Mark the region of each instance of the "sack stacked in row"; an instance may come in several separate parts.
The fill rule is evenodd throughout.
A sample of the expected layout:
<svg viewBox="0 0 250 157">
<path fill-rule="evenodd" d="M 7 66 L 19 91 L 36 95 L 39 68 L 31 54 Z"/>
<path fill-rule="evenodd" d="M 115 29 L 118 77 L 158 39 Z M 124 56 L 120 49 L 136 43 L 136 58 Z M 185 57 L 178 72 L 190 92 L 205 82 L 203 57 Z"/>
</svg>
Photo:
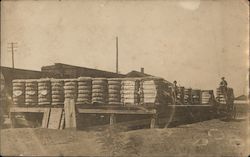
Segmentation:
<svg viewBox="0 0 250 157">
<path fill-rule="evenodd" d="M 178 87 L 178 91 L 176 96 L 177 102 L 178 103 L 176 104 L 183 105 L 184 101 L 184 87 Z"/>
<path fill-rule="evenodd" d="M 103 104 L 107 103 L 108 99 L 108 90 L 107 79 L 105 78 L 93 78 L 92 81 L 92 103 L 98 103 Z"/>
<path fill-rule="evenodd" d="M 12 81 L 13 89 L 13 101 L 14 105 L 25 104 L 25 80 L 14 80 Z"/>
<path fill-rule="evenodd" d="M 36 82 L 38 82 L 38 105 L 50 105 L 51 103 L 51 86 L 50 79 L 40 79 Z"/>
<path fill-rule="evenodd" d="M 193 88 L 192 93 L 192 104 L 196 105 L 194 104 L 200 104 L 201 102 L 201 90 L 197 89 L 194 90 Z"/>
<path fill-rule="evenodd" d="M 51 79 L 51 89 L 52 105 L 60 105 L 64 104 L 64 81 L 61 79 Z"/>
<path fill-rule="evenodd" d="M 90 104 L 92 100 L 92 79 L 89 77 L 82 77 L 78 78 L 78 89 L 77 102 L 75 103 L 80 104 Z"/>
<path fill-rule="evenodd" d="M 184 104 L 189 105 L 187 104 L 192 104 L 192 89 L 190 88 L 185 88 L 184 91 Z"/>
<path fill-rule="evenodd" d="M 213 90 L 203 90 L 201 94 L 201 103 L 204 104 L 208 104 L 212 101 L 213 97 Z"/>
<path fill-rule="evenodd" d="M 65 99 L 74 99 L 76 102 L 77 98 L 77 94 L 78 92 L 77 85 L 77 79 L 65 79 L 64 82 L 64 93 Z"/>
<path fill-rule="evenodd" d="M 37 80 L 29 79 L 31 80 L 26 80 L 25 85 L 25 104 L 28 105 L 36 105 L 38 102 L 38 85 Z"/>
<path fill-rule="evenodd" d="M 117 78 L 111 78 L 109 79 L 108 80 L 108 103 L 111 104 L 121 104 L 121 79 Z"/>
<path fill-rule="evenodd" d="M 125 78 L 127 79 L 123 79 L 121 85 L 122 83 L 121 88 L 121 102 L 126 105 L 132 105 L 130 104 L 137 105 L 138 105 L 140 101 L 140 79 L 138 78 Z"/>
<path fill-rule="evenodd" d="M 216 97 L 217 101 L 223 104 L 226 104 L 226 98 L 224 93 L 223 92 L 221 88 L 217 88 L 216 91 Z"/>
<path fill-rule="evenodd" d="M 168 90 L 168 84 L 164 82 L 164 80 L 160 78 L 153 78 L 149 77 L 151 78 L 143 78 L 142 82 L 141 80 L 140 95 L 140 104 L 153 104 L 158 103 L 156 104 L 162 103 L 166 103 L 166 102 L 168 95 L 167 96 Z"/>
</svg>

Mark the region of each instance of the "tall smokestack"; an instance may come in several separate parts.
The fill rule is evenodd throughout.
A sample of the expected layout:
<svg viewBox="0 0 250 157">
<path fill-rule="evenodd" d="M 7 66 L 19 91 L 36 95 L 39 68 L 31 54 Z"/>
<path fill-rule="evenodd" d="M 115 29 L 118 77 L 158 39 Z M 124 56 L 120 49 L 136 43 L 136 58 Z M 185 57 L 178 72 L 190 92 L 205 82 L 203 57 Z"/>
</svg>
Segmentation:
<svg viewBox="0 0 250 157">
<path fill-rule="evenodd" d="M 141 67 L 141 73 L 144 73 L 144 69 L 145 68 Z"/>
<path fill-rule="evenodd" d="M 118 75 L 118 37 L 116 37 L 116 72 Z"/>
</svg>

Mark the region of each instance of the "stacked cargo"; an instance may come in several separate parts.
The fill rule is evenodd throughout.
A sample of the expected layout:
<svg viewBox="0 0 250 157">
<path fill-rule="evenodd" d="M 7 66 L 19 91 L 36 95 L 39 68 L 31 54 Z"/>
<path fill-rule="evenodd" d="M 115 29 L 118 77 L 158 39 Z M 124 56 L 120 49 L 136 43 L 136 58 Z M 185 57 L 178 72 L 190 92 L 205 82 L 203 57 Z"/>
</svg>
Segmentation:
<svg viewBox="0 0 250 157">
<path fill-rule="evenodd" d="M 92 81 L 92 103 L 96 103 L 103 104 L 107 103 L 108 93 L 108 88 L 107 79 L 105 78 L 93 78 Z"/>
<path fill-rule="evenodd" d="M 164 80 L 160 78 L 154 78 L 150 77 L 148 78 L 143 78 L 142 82 L 141 80 L 141 85 L 140 90 L 142 94 L 139 96 L 141 97 L 140 102 L 142 104 L 153 104 L 166 103 L 168 90 L 168 84 L 164 82 Z"/>
<path fill-rule="evenodd" d="M 187 104 L 192 104 L 192 89 L 190 88 L 185 88 L 184 91 L 184 104 L 189 105 Z"/>
<path fill-rule="evenodd" d="M 222 88 L 217 88 L 216 91 L 216 97 L 217 101 L 223 104 L 226 104 L 226 98 L 224 92 L 220 89 Z"/>
<path fill-rule="evenodd" d="M 193 90 L 192 91 L 192 104 L 196 105 L 201 103 L 201 90 L 197 89 Z"/>
<path fill-rule="evenodd" d="M 178 87 L 178 90 L 176 98 L 177 96 L 177 104 L 182 105 L 183 105 L 184 101 L 184 87 Z"/>
<path fill-rule="evenodd" d="M 140 101 L 140 92 L 139 94 L 140 88 L 140 78 L 126 78 L 122 80 L 121 95 L 121 102 L 126 105 L 138 105 Z"/>
<path fill-rule="evenodd" d="M 201 95 L 201 103 L 203 104 L 207 104 L 211 103 L 211 102 L 213 99 L 213 90 L 202 90 Z"/>
<path fill-rule="evenodd" d="M 39 80 L 38 81 L 38 105 L 50 105 L 51 103 L 51 86 L 50 79 L 41 79 Z"/>
<path fill-rule="evenodd" d="M 77 88 L 77 79 L 65 79 L 64 82 L 64 95 L 65 99 L 74 99 L 76 102 L 77 98 L 77 91 L 78 93 Z"/>
<path fill-rule="evenodd" d="M 51 82 L 51 88 L 52 92 L 51 90 L 52 98 L 52 105 L 62 105 L 64 102 L 64 90 L 63 85 L 64 87 L 64 81 L 60 79 L 52 79 Z"/>
<path fill-rule="evenodd" d="M 25 80 L 14 80 L 12 81 L 13 85 L 13 104 L 16 105 L 24 105 L 25 103 Z"/>
<path fill-rule="evenodd" d="M 121 104 L 121 79 L 117 78 L 111 78 L 109 79 L 108 80 L 108 103 L 110 104 L 114 104 L 116 105 Z"/>
<path fill-rule="evenodd" d="M 77 102 L 75 103 L 80 104 L 89 104 L 91 103 L 92 93 L 92 79 L 89 77 L 79 77 L 78 80 L 78 89 Z"/>
<path fill-rule="evenodd" d="M 38 85 L 37 80 L 29 79 L 31 80 L 26 80 L 25 85 L 25 105 L 37 105 L 38 101 Z"/>
</svg>

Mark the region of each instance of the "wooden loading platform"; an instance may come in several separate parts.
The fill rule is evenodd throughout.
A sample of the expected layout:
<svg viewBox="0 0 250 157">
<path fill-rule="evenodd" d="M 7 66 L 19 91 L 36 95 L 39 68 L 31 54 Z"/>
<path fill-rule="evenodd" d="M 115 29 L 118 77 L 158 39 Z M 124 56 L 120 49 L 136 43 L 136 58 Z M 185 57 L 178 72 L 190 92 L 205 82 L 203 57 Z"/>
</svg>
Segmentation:
<svg viewBox="0 0 250 157">
<path fill-rule="evenodd" d="M 121 115 L 147 115 L 151 118 L 149 124 L 151 129 L 156 126 L 157 116 L 157 109 L 153 108 L 148 109 L 141 106 L 120 106 L 100 104 L 96 105 L 91 104 L 87 105 L 75 105 L 75 102 L 70 100 L 66 100 L 64 104 L 60 106 L 19 106 L 14 106 L 10 107 L 9 116 L 11 120 L 11 126 L 14 127 L 16 123 L 15 118 L 16 113 L 33 113 L 42 114 L 42 123 L 41 128 L 58 129 L 77 129 L 77 115 L 82 114 L 99 114 L 103 115 L 104 114 L 109 116 L 109 125 L 116 125 L 116 116 Z M 136 123 L 136 121 L 133 122 Z M 140 123 L 140 121 L 137 122 Z"/>
</svg>

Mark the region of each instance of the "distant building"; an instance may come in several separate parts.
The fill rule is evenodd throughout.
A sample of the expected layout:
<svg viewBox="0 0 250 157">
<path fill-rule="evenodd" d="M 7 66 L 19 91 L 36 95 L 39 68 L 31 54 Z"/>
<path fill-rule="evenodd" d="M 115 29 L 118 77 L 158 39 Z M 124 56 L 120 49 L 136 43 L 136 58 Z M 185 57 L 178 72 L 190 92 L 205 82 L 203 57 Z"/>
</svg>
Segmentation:
<svg viewBox="0 0 250 157">
<path fill-rule="evenodd" d="M 241 95 L 239 96 L 234 99 L 234 103 L 237 104 L 248 104 L 248 97 L 245 95 Z"/>
<path fill-rule="evenodd" d="M 125 75 L 115 73 L 101 70 L 94 69 L 83 67 L 75 66 L 66 64 L 58 63 L 53 64 L 55 65 L 45 66 L 44 66 L 41 68 L 42 72 L 47 72 L 52 73 L 58 75 L 59 78 L 76 78 L 81 76 L 90 77 L 99 77 L 112 78 L 116 77 L 120 78 L 121 77 L 125 77 Z"/>
</svg>

